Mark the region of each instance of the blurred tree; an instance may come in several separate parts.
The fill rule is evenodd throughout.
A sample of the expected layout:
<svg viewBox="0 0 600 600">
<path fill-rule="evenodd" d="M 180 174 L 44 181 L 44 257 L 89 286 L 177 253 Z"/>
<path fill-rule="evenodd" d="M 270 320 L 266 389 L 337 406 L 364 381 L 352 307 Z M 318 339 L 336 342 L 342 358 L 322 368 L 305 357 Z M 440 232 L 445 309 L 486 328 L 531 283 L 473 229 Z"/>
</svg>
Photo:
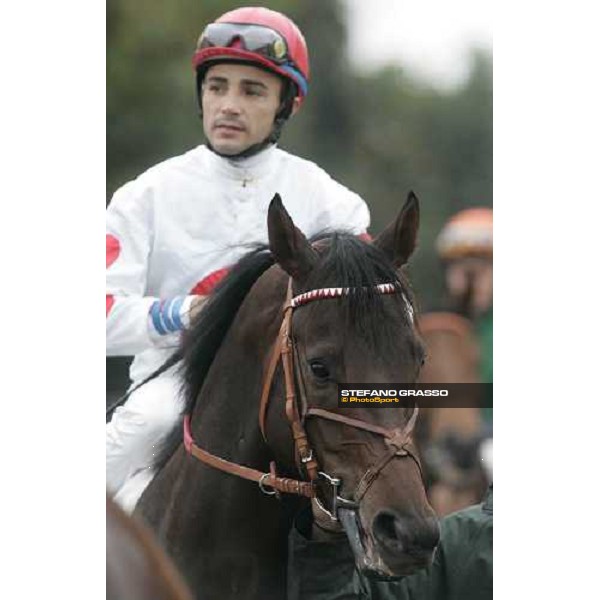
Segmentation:
<svg viewBox="0 0 600 600">
<path fill-rule="evenodd" d="M 306 156 L 331 172 L 342 173 L 347 170 L 347 157 L 341 149 L 346 148 L 351 141 L 352 131 L 352 76 L 346 52 L 347 44 L 344 14 L 338 1 L 307 0 L 297 3 L 300 9 L 295 18 L 299 26 L 304 33 L 310 50 L 311 66 L 310 91 L 300 116 L 291 123 L 284 141 L 292 152 Z"/>
</svg>

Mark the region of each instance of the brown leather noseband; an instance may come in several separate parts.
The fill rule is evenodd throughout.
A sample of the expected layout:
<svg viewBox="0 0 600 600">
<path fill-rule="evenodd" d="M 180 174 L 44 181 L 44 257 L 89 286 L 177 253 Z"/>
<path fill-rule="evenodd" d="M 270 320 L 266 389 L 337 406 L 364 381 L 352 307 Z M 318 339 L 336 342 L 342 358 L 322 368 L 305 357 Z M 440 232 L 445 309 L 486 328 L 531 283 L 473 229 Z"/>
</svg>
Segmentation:
<svg viewBox="0 0 600 600">
<path fill-rule="evenodd" d="M 266 442 L 266 418 L 273 379 L 280 359 L 283 367 L 285 390 L 285 412 L 291 427 L 294 442 L 297 465 L 301 473 L 305 471 L 309 481 L 303 481 L 279 477 L 275 473 L 275 465 L 271 462 L 271 472 L 266 473 L 225 460 L 198 447 L 192 439 L 189 414 L 184 417 L 184 443 L 186 451 L 208 465 L 233 475 L 257 482 L 265 494 L 289 493 L 317 499 L 319 506 L 335 521 L 338 507 L 355 508 L 384 467 L 395 457 L 411 456 L 421 471 L 419 460 L 409 447 L 412 441 L 412 434 L 418 414 L 418 406 L 414 408 L 412 415 L 404 428 L 389 429 L 323 409 L 308 407 L 306 397 L 301 397 L 299 402 L 296 392 L 294 362 L 295 347 L 292 332 L 292 315 L 295 308 L 316 300 L 341 297 L 352 292 L 347 288 L 329 288 L 313 290 L 292 298 L 292 282 L 290 278 L 283 308 L 283 319 L 265 375 L 259 409 L 259 427 Z M 336 493 L 342 481 L 319 470 L 319 466 L 305 430 L 304 423 L 307 417 L 316 417 L 336 422 L 382 436 L 389 450 L 365 472 L 356 489 L 353 502 L 340 497 Z M 318 501 L 317 488 L 325 484 L 333 488 L 333 505 L 330 511 Z M 397 293 L 397 288 L 392 284 L 379 284 L 375 290 L 381 294 Z M 412 322 L 412 309 L 406 300 L 407 309 Z"/>
</svg>

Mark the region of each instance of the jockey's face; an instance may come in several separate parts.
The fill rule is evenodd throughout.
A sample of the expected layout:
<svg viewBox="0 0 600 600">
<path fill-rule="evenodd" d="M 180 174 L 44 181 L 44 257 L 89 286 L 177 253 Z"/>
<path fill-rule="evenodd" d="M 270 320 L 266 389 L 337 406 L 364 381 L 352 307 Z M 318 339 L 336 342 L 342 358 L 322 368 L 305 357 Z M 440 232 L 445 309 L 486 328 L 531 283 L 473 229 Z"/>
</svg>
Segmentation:
<svg viewBox="0 0 600 600">
<path fill-rule="evenodd" d="M 280 97 L 282 89 L 282 81 L 277 76 L 250 65 L 222 63 L 208 69 L 202 87 L 203 126 L 205 133 L 213 148 L 221 154 L 235 155 L 242 152 L 251 146 L 265 140 L 270 133 L 274 123 L 275 116 L 280 105 Z"/>
</svg>

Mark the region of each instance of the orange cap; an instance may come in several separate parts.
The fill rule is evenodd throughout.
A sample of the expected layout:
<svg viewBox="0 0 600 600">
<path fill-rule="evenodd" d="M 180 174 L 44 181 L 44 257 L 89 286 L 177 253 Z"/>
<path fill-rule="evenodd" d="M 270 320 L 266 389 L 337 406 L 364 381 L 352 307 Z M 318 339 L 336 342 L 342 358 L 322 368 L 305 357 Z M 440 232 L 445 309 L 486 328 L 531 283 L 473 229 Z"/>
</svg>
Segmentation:
<svg viewBox="0 0 600 600">
<path fill-rule="evenodd" d="M 441 230 L 436 242 L 436 248 L 442 259 L 449 260 L 467 257 L 478 257 L 491 258 L 493 254 L 493 209 L 481 207 L 464 210 L 451 217 Z"/>
</svg>

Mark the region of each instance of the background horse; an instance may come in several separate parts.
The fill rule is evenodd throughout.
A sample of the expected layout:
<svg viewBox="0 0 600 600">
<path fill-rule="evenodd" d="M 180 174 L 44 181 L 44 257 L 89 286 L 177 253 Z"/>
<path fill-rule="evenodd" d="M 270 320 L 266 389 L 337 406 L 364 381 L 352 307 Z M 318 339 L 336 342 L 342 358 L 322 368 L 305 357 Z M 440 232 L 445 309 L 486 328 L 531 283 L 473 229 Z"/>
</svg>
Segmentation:
<svg viewBox="0 0 600 600">
<path fill-rule="evenodd" d="M 480 502 L 488 483 L 481 463 L 479 451 L 483 427 L 480 408 L 473 398 L 469 398 L 463 407 L 447 406 L 422 408 L 418 431 L 418 441 L 428 481 L 428 496 L 437 514 L 442 516 Z M 427 358 L 419 379 L 421 383 L 460 383 L 475 384 L 480 382 L 479 349 L 470 321 L 458 314 L 447 312 L 425 313 L 419 317 L 419 329 L 426 348 Z"/>
<path fill-rule="evenodd" d="M 192 595 L 172 562 L 160 547 L 147 527 L 136 519 L 129 516 L 107 496 L 106 507 L 106 524 L 107 528 L 106 549 L 106 568 L 107 600 L 192 600 Z"/>
<path fill-rule="evenodd" d="M 269 473 L 274 460 L 278 475 L 294 479 L 307 478 L 315 460 L 322 471 L 343 481 L 339 494 L 355 504 L 352 514 L 356 517 L 355 545 L 362 570 L 387 577 L 407 574 L 428 564 L 439 537 L 437 521 L 426 497 L 419 465 L 409 434 L 415 409 L 338 408 L 338 382 L 415 382 L 424 353 L 413 324 L 411 295 L 404 277 L 398 271 L 413 251 L 418 227 L 418 201 L 412 193 L 396 220 L 370 245 L 351 235 L 336 234 L 311 245 L 293 223 L 277 195 L 271 203 L 268 216 L 269 251 L 256 251 L 240 261 L 217 289 L 193 325 L 182 349 L 187 409 L 191 414 L 191 434 L 198 446 L 223 459 Z M 145 491 L 136 509 L 156 530 L 200 599 L 285 598 L 286 594 L 287 540 L 295 513 L 309 506 L 308 499 L 292 495 L 266 496 L 257 485 L 214 468 L 190 456 L 181 445 L 181 432 L 175 433 L 178 448 Z M 258 403 L 284 313 L 284 302 L 290 281 L 292 295 L 323 288 L 349 288 L 351 292 L 312 302 L 293 311 L 290 323 L 296 373 L 289 374 L 299 399 L 296 409 L 287 401 L 281 366 L 275 368 L 267 404 Z M 294 442 L 303 425 L 313 452 L 303 457 Z M 381 295 L 374 286 L 390 283 L 395 293 Z M 318 412 L 354 419 L 340 422 L 314 414 Z M 297 409 L 302 422 L 294 421 L 292 434 L 288 417 Z M 316 518 L 323 519 L 324 511 L 314 508 Z M 335 513 L 327 498 L 320 502 Z M 264 424 L 264 437 L 257 422 Z"/>
</svg>

